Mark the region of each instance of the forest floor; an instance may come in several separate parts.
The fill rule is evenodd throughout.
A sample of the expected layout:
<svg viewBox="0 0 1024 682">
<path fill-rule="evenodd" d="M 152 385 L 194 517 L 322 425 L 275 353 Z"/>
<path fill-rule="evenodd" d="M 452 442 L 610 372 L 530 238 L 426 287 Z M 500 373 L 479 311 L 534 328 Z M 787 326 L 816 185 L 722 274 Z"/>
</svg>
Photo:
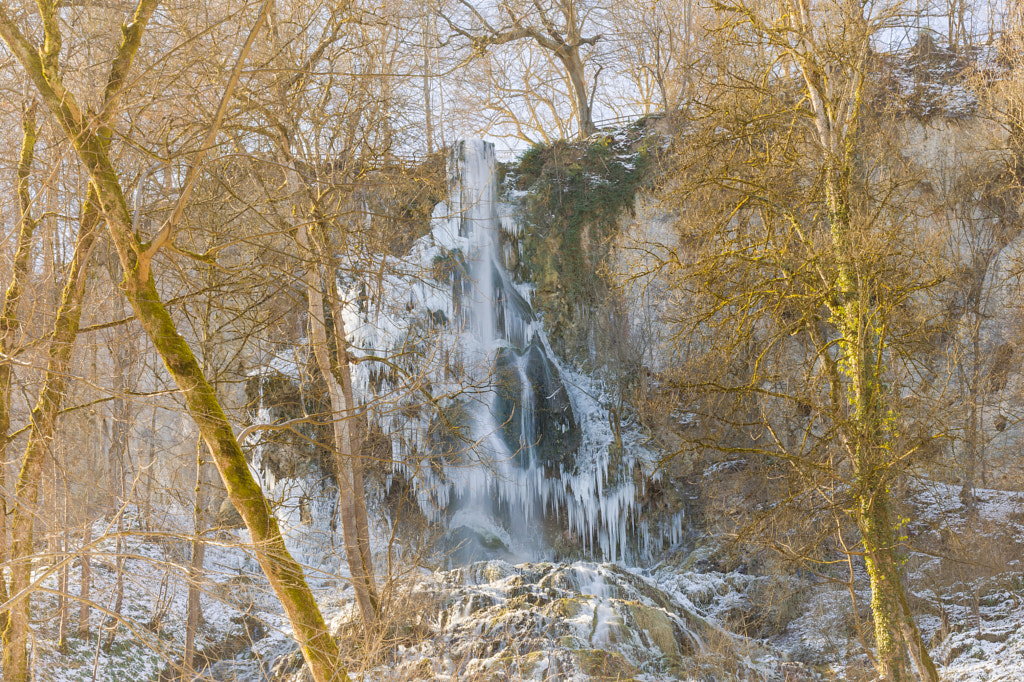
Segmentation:
<svg viewBox="0 0 1024 682">
<path fill-rule="evenodd" d="M 849 593 L 844 585 L 800 582 L 794 577 L 694 571 L 683 562 L 665 562 L 648 570 L 591 562 L 519 564 L 491 560 L 448 571 L 415 570 L 396 584 L 395 615 L 383 638 L 374 643 L 375 656 L 355 646 L 348 653 L 353 663 L 374 661 L 353 677 L 364 680 L 562 679 L 706 680 L 870 680 L 870 669 L 855 629 Z M 922 629 L 944 681 L 1024 680 L 1024 573 L 1019 558 L 1024 539 L 1024 493 L 979 489 L 974 511 L 965 510 L 956 487 L 918 482 L 911 491 L 914 521 L 905 525 L 908 539 L 907 581 Z M 59 568 L 39 566 L 36 573 L 42 587 L 36 603 L 35 671 L 39 679 L 56 682 L 157 679 L 169 662 L 180 662 L 184 639 L 189 545 L 186 534 L 146 534 L 141 518 L 129 512 L 124 523 L 123 607 L 113 643 L 107 647 L 112 620 L 101 613 L 116 606 L 117 528 L 96 525 L 91 562 L 93 608 L 90 638 L 69 637 L 66 652 L 57 649 Z M 301 667 L 288 628 L 252 557 L 238 546 L 242 535 L 232 530 L 207 545 L 203 616 L 196 647 L 214 660 L 197 679 L 236 680 L 293 680 Z M 351 594 L 340 577 L 311 571 L 311 580 L 336 633 L 350 635 L 357 630 Z M 857 593 L 863 625 L 867 626 L 867 584 L 858 580 Z M 80 558 L 70 564 L 69 593 L 77 595 Z M 185 526 L 186 516 L 162 518 L 161 527 Z M 76 602 L 69 617 L 72 634 L 79 620 Z"/>
</svg>

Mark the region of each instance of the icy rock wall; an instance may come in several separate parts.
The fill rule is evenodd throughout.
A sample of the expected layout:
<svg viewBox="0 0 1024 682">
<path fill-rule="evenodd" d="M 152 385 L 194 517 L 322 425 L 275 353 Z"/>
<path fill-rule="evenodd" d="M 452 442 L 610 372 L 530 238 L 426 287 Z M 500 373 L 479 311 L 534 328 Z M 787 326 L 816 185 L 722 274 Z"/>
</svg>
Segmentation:
<svg viewBox="0 0 1024 682">
<path fill-rule="evenodd" d="M 599 386 L 560 363 L 530 305 L 530 287 L 514 282 L 505 267 L 503 233 L 518 234 L 515 208 L 501 203 L 493 145 L 477 139 L 456 144 L 449 162 L 449 199 L 435 207 L 430 233 L 416 242 L 407 257 L 380 269 L 375 296 L 359 295 L 373 283 L 354 283 L 346 320 L 355 356 L 388 358 L 388 362 L 360 361 L 354 365 L 354 384 L 370 415 L 371 422 L 390 438 L 395 472 L 412 483 L 420 509 L 431 521 L 444 525 L 462 560 L 490 557 L 537 559 L 552 556 L 551 535 L 557 535 L 587 554 L 621 560 L 681 534 L 681 518 L 666 527 L 651 528 L 639 504 L 640 488 L 653 469 L 653 455 L 635 443 L 616 449 Z"/>
<path fill-rule="evenodd" d="M 324 437 L 313 424 L 297 424 L 292 430 L 267 438 L 259 431 L 248 434 L 245 444 L 251 471 L 272 507 L 289 552 L 303 565 L 317 567 L 308 577 L 314 585 L 330 581 L 330 576 L 344 573 L 344 549 L 336 527 L 338 492 L 328 461 L 322 459 L 321 449 L 316 445 Z M 250 419 L 257 424 L 272 424 L 320 413 L 329 408 L 315 392 L 302 390 L 302 366 L 308 362 L 292 348 L 256 364 L 260 369 L 253 372 L 246 384 L 246 402 L 250 410 Z M 241 519 L 228 501 L 221 508 L 221 513 L 242 528 Z"/>
</svg>

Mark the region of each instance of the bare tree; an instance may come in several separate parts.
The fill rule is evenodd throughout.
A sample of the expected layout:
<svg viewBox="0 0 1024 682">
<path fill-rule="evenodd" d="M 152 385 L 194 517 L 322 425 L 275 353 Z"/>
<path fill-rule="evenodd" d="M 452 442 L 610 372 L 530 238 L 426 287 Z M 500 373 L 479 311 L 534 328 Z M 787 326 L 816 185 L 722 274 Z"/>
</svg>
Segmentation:
<svg viewBox="0 0 1024 682">
<path fill-rule="evenodd" d="M 714 91 L 716 113 L 700 126 L 701 134 L 681 141 L 692 149 L 680 175 L 686 198 L 683 239 L 694 251 L 674 261 L 685 276 L 680 289 L 692 294 L 681 335 L 695 363 L 700 356 L 706 375 L 685 381 L 687 389 L 704 396 L 707 419 L 721 427 L 702 444 L 765 456 L 768 466 L 793 466 L 801 483 L 785 495 L 793 504 L 828 501 L 831 509 L 848 509 L 857 529 L 870 584 L 879 676 L 892 681 L 908 679 L 911 659 L 923 680 L 939 679 L 903 591 L 892 487 L 931 435 L 907 433 L 896 388 L 905 380 L 906 315 L 916 293 L 936 285 L 932 272 L 905 249 L 916 228 L 912 178 L 916 172 L 885 150 L 885 116 L 866 107 L 873 85 L 872 39 L 900 13 L 899 5 L 861 3 L 857 0 L 773 5 L 741 1 L 715 3 L 720 17 L 718 71 L 705 86 Z M 722 343 L 732 360 L 710 360 L 706 353 Z M 791 428 L 793 414 L 805 417 L 797 433 Z M 713 416 L 726 403 L 733 404 L 728 417 Z"/>
<path fill-rule="evenodd" d="M 172 248 L 175 231 L 191 193 L 202 157 L 214 140 L 241 74 L 242 66 L 269 12 L 271 3 L 265 2 L 239 53 L 208 134 L 185 179 L 179 198 L 157 235 L 146 243 L 138 233 L 126 200 L 122 178 L 110 150 L 115 114 L 129 82 L 128 77 L 147 24 L 158 4 L 157 0 L 141 0 L 123 31 L 122 42 L 112 60 L 97 123 L 67 85 L 61 67 L 62 33 L 55 3 L 39 3 L 39 18 L 44 38 L 41 48 L 33 43 L 6 2 L 0 5 L 0 35 L 58 122 L 89 175 L 92 211 L 87 213 L 105 221 L 123 268 L 122 290 L 178 386 L 227 488 L 228 496 L 241 515 L 252 538 L 258 560 L 281 601 L 315 681 L 348 679 L 339 661 L 337 645 L 330 636 L 301 568 L 286 549 L 277 523 L 249 468 L 214 390 L 162 302 L 153 277 L 153 260 L 161 250 Z M 11 610 L 12 648 L 5 647 L 5 674 L 14 680 L 28 679 L 27 661 L 24 656 L 28 625 L 27 600 Z M 29 557 L 32 551 L 31 524 L 26 520 L 19 522 L 16 511 L 14 554 Z M 20 591 L 29 589 L 29 563 L 26 559 L 15 568 L 14 586 Z M 31 500 L 39 477 L 31 473 L 19 485 L 19 497 Z M 27 451 L 26 461 L 36 462 L 43 453 L 41 445 Z M 53 344 L 58 353 L 70 352 L 69 344 Z M 55 402 L 50 391 L 44 409 Z"/>
<path fill-rule="evenodd" d="M 588 34 L 592 24 L 592 15 L 599 11 L 597 7 L 586 4 L 583 0 L 552 0 L 548 2 L 529 2 L 517 0 L 502 0 L 495 6 L 495 15 L 490 17 L 466 0 L 459 0 L 450 11 L 442 9 L 440 15 L 452 32 L 469 40 L 474 54 L 482 55 L 490 48 L 530 40 L 559 62 L 570 85 L 573 98 L 573 107 L 579 135 L 585 137 L 597 131 L 593 118 L 594 91 L 599 70 L 590 78 L 587 72 L 588 52 L 604 38 L 601 34 Z"/>
<path fill-rule="evenodd" d="M 616 88 L 612 93 L 612 99 L 617 108 L 627 108 L 627 113 L 647 115 L 659 111 L 670 112 L 690 97 L 691 75 L 699 59 L 697 40 L 697 21 L 700 8 L 695 0 L 654 0 L 650 2 L 614 2 L 609 9 L 609 20 L 615 30 L 614 37 L 618 44 L 614 52 L 616 69 L 623 73 L 635 92 L 635 100 L 631 101 L 628 93 Z"/>
</svg>

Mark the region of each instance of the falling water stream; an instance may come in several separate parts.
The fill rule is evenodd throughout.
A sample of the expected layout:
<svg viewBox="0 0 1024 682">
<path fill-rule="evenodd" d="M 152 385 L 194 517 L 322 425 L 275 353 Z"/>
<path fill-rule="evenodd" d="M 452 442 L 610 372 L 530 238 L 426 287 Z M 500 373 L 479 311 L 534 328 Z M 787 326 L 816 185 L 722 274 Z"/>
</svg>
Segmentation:
<svg viewBox="0 0 1024 682">
<path fill-rule="evenodd" d="M 514 207 L 501 203 L 493 144 L 473 139 L 455 146 L 449 162 L 449 199 L 435 207 L 430 234 L 418 240 L 395 274 L 384 279 L 379 304 L 349 311 L 348 327 L 357 353 L 405 358 L 405 377 L 388 374 L 372 363 L 357 363 L 355 383 L 376 424 L 390 437 L 396 473 L 412 483 L 421 509 L 429 519 L 446 527 L 461 562 L 488 557 L 534 559 L 553 558 L 552 537 L 561 538 L 581 551 L 600 558 L 624 559 L 637 547 L 680 537 L 681 519 L 656 526 L 644 517 L 637 496 L 654 459 L 638 444 L 619 453 L 614 447 L 600 385 L 557 360 L 529 303 L 530 286 L 516 283 L 504 265 L 505 237 L 519 233 Z M 440 417 L 432 405 L 424 406 L 420 393 L 401 390 L 410 377 L 431 388 L 449 409 Z M 395 409 L 394 395 L 402 394 L 406 409 Z M 388 404 L 373 402 L 380 395 L 392 396 Z"/>
</svg>

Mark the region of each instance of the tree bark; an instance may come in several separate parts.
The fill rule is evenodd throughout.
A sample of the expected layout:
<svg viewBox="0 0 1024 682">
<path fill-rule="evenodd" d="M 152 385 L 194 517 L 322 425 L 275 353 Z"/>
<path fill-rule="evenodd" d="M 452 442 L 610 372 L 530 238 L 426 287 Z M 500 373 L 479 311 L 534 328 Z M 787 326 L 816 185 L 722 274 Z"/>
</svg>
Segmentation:
<svg viewBox="0 0 1024 682">
<path fill-rule="evenodd" d="M 35 116 L 36 106 L 34 102 L 25 109 L 23 116 L 23 136 L 18 168 L 19 231 L 10 284 L 5 292 L 0 319 L 0 351 L 6 359 L 12 356 L 16 343 L 16 332 L 20 325 L 19 316 L 19 306 L 30 269 L 29 259 L 34 240 L 37 224 L 32 215 L 32 201 L 29 181 L 34 158 L 34 152 L 37 136 Z M 7 521 L 8 514 L 6 469 L 8 436 L 10 428 L 12 366 L 9 361 L 0 362 L 0 564 L 5 564 L 9 556 L 9 544 Z M 6 630 L 8 613 L 5 608 L 0 614 L 0 636 L 6 649 Z M 6 579 L 0 570 L 0 600 L 6 604 L 9 595 Z"/>
<path fill-rule="evenodd" d="M 833 157 L 826 161 L 826 200 L 832 244 L 838 275 L 831 302 L 832 322 L 838 331 L 842 368 L 833 375 L 845 374 L 845 384 L 837 382 L 833 392 L 844 395 L 852 410 L 847 420 L 845 440 L 853 466 L 858 504 L 855 513 L 861 536 L 872 593 L 871 605 L 874 625 L 879 673 L 888 682 L 909 681 L 908 654 L 914 659 L 922 678 L 929 682 L 938 682 L 937 673 L 911 615 L 901 580 L 895 530 L 890 509 L 889 488 L 895 476 L 891 445 L 893 436 L 883 392 L 884 331 L 879 331 L 871 296 L 862 283 L 863 279 L 856 270 L 857 257 L 851 242 L 852 221 L 848 195 L 850 164 L 847 158 Z M 844 149 L 853 146 L 844 138 Z M 854 133 L 847 130 L 842 138 Z"/>
<path fill-rule="evenodd" d="M 794 26 L 803 37 L 790 52 L 801 71 L 812 115 L 814 136 L 821 150 L 826 220 L 836 281 L 828 284 L 830 321 L 838 333 L 839 362 L 830 359 L 828 348 L 819 349 L 831 368 L 833 398 L 842 427 L 845 446 L 853 469 L 857 506 L 853 514 L 859 528 L 872 590 L 872 608 L 880 674 L 889 682 L 903 682 L 908 676 L 908 652 L 921 659 L 919 667 L 922 677 L 935 669 L 921 638 L 908 611 L 902 609 L 907 600 L 901 583 L 895 532 L 889 501 L 889 489 L 897 474 L 890 412 L 884 394 L 885 323 L 875 302 L 871 272 L 862 272 L 863 255 L 855 234 L 850 188 L 854 169 L 867 64 L 872 32 L 858 5 L 850 8 L 850 30 L 855 38 L 848 51 L 845 84 L 838 74 L 824 74 L 814 54 L 814 25 L 806 5 L 791 3 Z M 929 682 L 939 682 L 936 674 L 925 678 Z"/>
<path fill-rule="evenodd" d="M 128 436 L 130 413 L 129 403 L 127 399 L 127 369 L 128 359 L 123 339 L 113 350 L 118 397 L 115 404 L 111 433 L 112 437 L 108 454 L 112 471 L 116 472 L 118 496 L 117 505 L 120 509 L 117 518 L 116 566 L 115 593 L 115 600 L 110 616 L 106 619 L 103 649 L 108 654 L 115 641 L 123 606 L 124 591 L 125 543 L 124 539 L 125 521 L 124 505 L 128 503 L 126 485 L 126 468 L 125 463 L 128 456 Z M 120 317 L 124 317 L 123 305 Z"/>
<path fill-rule="evenodd" d="M 299 227 L 298 238 L 299 244 L 309 255 L 306 278 L 311 343 L 318 367 L 326 382 L 333 415 L 332 422 L 335 458 L 343 539 L 354 591 L 365 627 L 372 628 L 376 623 L 378 602 L 369 547 L 361 466 L 352 397 L 351 378 L 345 347 L 346 338 L 335 333 L 338 357 L 346 359 L 336 372 L 330 354 L 325 317 L 325 305 L 323 288 L 334 285 L 321 279 L 333 278 L 329 267 L 326 277 L 322 278 L 317 274 L 322 264 L 310 239 L 308 226 Z M 340 310 L 331 309 L 336 328 L 344 329 Z M 339 380 L 339 374 L 349 380 Z"/>
<path fill-rule="evenodd" d="M 362 578 L 376 617 L 380 609 L 379 596 L 375 582 L 365 497 L 364 476 L 364 469 L 362 457 L 362 445 L 364 441 L 359 414 L 356 409 L 349 356 L 347 348 L 347 335 L 344 323 L 342 306 L 337 294 L 336 285 L 328 289 L 328 306 L 332 316 L 335 338 L 335 374 L 340 377 L 347 418 L 350 422 L 350 449 L 349 463 L 352 474 L 354 517 L 356 537 L 356 544 L 362 571 Z M 335 268 L 331 267 L 330 272 L 334 272 Z"/>
<path fill-rule="evenodd" d="M 904 641 L 901 601 L 904 597 L 895 554 L 895 540 L 885 491 L 875 489 L 861 493 L 859 504 L 859 522 L 872 595 L 871 604 L 874 625 L 879 673 L 888 682 L 904 682 L 909 679 L 906 650 L 909 643 Z"/>
<path fill-rule="evenodd" d="M 430 45 L 432 38 L 431 30 L 432 18 L 429 14 L 424 13 L 423 20 L 423 31 L 422 46 L 423 50 L 422 75 L 422 84 L 425 119 L 426 150 L 428 155 L 434 152 L 434 139 L 433 110 L 431 94 L 431 74 Z"/>
<path fill-rule="evenodd" d="M 65 561 L 60 570 L 58 581 L 59 598 L 58 603 L 59 620 L 58 629 L 58 649 L 62 654 L 66 654 L 68 650 L 67 636 L 68 632 L 69 608 L 69 597 L 68 593 L 69 583 L 69 564 Z M 69 546 L 69 536 L 66 528 L 62 534 L 62 555 L 66 556 Z M 67 518 L 65 514 L 65 523 Z"/>
<path fill-rule="evenodd" d="M 114 591 L 115 600 L 109 617 L 106 621 L 104 628 L 106 633 L 100 633 L 104 638 L 102 646 L 103 651 L 109 654 L 115 642 L 117 632 L 121 619 L 124 597 L 124 571 L 126 563 L 124 533 L 125 529 L 124 518 L 124 512 L 118 514 L 117 530 L 118 534 L 116 545 L 116 575 Z"/>
<path fill-rule="evenodd" d="M 592 109 L 589 90 L 587 86 L 583 63 L 580 57 L 578 47 L 573 48 L 565 47 L 555 53 L 563 65 L 569 78 L 575 99 L 577 119 L 581 137 L 587 137 L 595 133 L 597 129 L 593 121 Z"/>
<path fill-rule="evenodd" d="M 204 469 L 203 446 L 200 445 L 197 452 L 196 467 L 195 499 L 193 519 L 194 523 L 194 536 L 191 543 L 192 554 L 188 574 L 188 591 L 186 613 L 186 628 L 183 661 L 183 675 L 191 677 L 195 645 L 195 637 L 202 620 L 201 600 L 201 583 L 203 574 L 205 554 L 205 545 L 201 538 L 205 528 L 203 513 L 205 504 L 204 493 L 206 486 L 203 473 Z"/>
<path fill-rule="evenodd" d="M 79 326 L 89 261 L 97 237 L 99 217 L 95 201 L 86 200 L 74 254 L 54 326 L 53 339 L 49 347 L 47 367 L 39 397 L 31 415 L 31 428 L 15 491 L 15 507 L 12 520 L 11 583 L 10 590 L 11 604 L 4 658 L 5 680 L 12 682 L 27 682 L 30 677 L 28 655 L 31 579 L 31 562 L 34 549 L 34 530 L 39 490 L 44 464 L 51 447 L 71 365 L 72 353 Z"/>
<path fill-rule="evenodd" d="M 80 558 L 80 572 L 79 611 L 77 629 L 77 637 L 83 640 L 88 640 L 90 636 L 90 618 L 91 610 L 89 604 L 91 597 L 91 563 L 89 546 L 92 540 L 92 522 L 86 513 L 82 536 L 82 544 L 83 548 Z"/>
</svg>

